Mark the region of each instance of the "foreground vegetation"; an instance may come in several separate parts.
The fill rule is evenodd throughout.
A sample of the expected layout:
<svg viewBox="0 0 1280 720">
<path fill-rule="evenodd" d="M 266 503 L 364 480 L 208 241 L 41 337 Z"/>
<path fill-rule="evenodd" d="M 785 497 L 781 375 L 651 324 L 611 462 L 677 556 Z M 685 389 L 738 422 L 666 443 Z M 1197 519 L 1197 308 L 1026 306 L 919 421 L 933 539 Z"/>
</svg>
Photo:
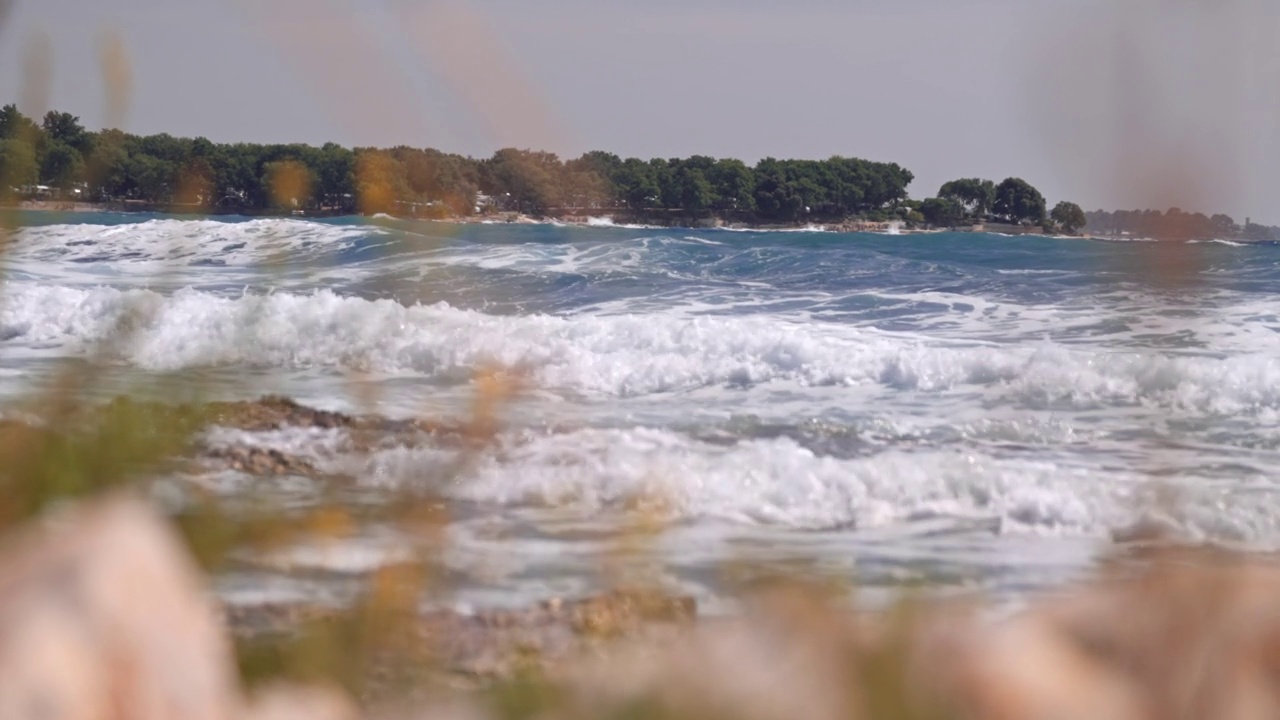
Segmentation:
<svg viewBox="0 0 1280 720">
<path fill-rule="evenodd" d="M 259 428 L 314 425 L 366 429 L 371 420 L 312 410 L 278 398 L 252 403 L 147 404 L 121 400 L 98 407 L 78 400 L 95 370 L 81 364 L 30 406 L 58 425 L 0 424 L 3 547 L 0 556 L 0 712 L 4 717 L 334 720 L 446 717 L 476 720 L 684 720 L 722 718 L 851 720 L 1081 718 L 1265 718 L 1279 712 L 1280 570 L 1268 559 L 1182 546 L 1156 533 L 1117 548 L 1096 579 L 1033 601 L 1010 618 L 985 618 L 979 600 L 905 599 L 889 608 L 859 607 L 857 592 L 804 577 L 759 575 L 739 587 L 740 612 L 730 618 L 698 618 L 695 603 L 650 585 L 542 603 L 534 607 L 466 615 L 425 608 L 423 599 L 447 582 L 439 571 L 444 507 L 424 497 L 398 498 L 392 511 L 419 543 L 413 558 L 365 574 L 365 589 L 349 605 L 213 609 L 192 557 L 214 570 L 236 552 L 268 550 L 303 534 L 321 538 L 350 532 L 349 509 L 336 505 L 290 510 L 251 506 L 231 514 L 193 491 L 166 520 L 143 500 L 148 479 L 189 451 L 193 433 L 210 423 Z M 483 453 L 488 420 L 457 428 Z M 298 472 L 299 468 L 245 467 L 249 473 Z M 641 531 L 618 528 L 634 550 Z M 491 381 L 481 380 L 478 393 L 492 392 Z"/>
</svg>

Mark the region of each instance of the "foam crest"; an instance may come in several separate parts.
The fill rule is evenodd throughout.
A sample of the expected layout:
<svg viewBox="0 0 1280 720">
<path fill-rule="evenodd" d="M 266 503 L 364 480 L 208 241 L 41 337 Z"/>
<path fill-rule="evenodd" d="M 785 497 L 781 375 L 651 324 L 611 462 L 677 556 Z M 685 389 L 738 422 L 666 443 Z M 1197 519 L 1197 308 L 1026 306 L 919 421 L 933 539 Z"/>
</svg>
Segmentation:
<svg viewBox="0 0 1280 720">
<path fill-rule="evenodd" d="M 1124 519 L 1125 513 L 1117 496 L 1126 492 L 1123 483 L 1105 482 L 1088 472 L 1065 469 L 1048 462 L 1000 460 L 984 455 L 947 451 L 918 453 L 886 452 L 865 458 L 842 460 L 818 455 L 788 439 L 748 441 L 725 447 L 697 442 L 662 429 L 587 430 L 538 438 L 495 454 L 451 490 L 460 497 L 483 502 L 570 504 L 590 510 L 622 507 L 646 500 L 675 513 L 677 517 L 806 528 L 873 527 L 892 525 L 925 515 L 999 518 L 1013 528 L 1069 532 L 1096 532 Z"/>
<path fill-rule="evenodd" d="M 386 232 L 376 227 L 339 225 L 283 218 L 268 218 L 238 222 L 162 219 L 114 225 L 68 224 L 27 227 L 17 232 L 6 256 L 6 262 L 21 268 L 44 267 L 51 263 L 110 263 L 117 272 L 155 273 L 163 265 L 215 265 L 244 266 L 286 256 L 293 260 L 313 249 L 332 250 L 363 237 Z"/>
<path fill-rule="evenodd" d="M 837 458 L 816 453 L 788 438 L 746 440 L 728 445 L 710 444 L 664 429 L 589 429 L 557 434 L 527 434 L 505 438 L 498 449 L 444 488 L 453 497 L 486 504 L 539 505 L 574 508 L 589 515 L 646 508 L 674 522 L 725 522 L 735 525 L 814 530 L 887 530 L 890 537 L 923 525 L 941 533 L 977 530 L 990 533 L 1106 537 L 1114 531 L 1153 519 L 1190 538 L 1275 547 L 1280 540 L 1280 515 L 1270 504 L 1257 502 L 1257 487 L 1226 487 L 1192 475 L 1176 481 L 1177 501 L 1172 505 L 1157 500 L 1144 472 L 1092 464 L 1082 459 L 995 455 L 970 448 L 884 451 L 856 458 Z M 392 451 L 400 468 L 408 467 L 407 457 L 418 451 L 429 466 L 439 462 L 436 451 L 399 449 Z M 384 486 L 393 477 L 383 474 L 364 478 Z M 399 477 L 412 483 L 424 475 L 407 471 Z M 388 469 L 375 455 L 369 467 Z"/>
<path fill-rule="evenodd" d="M 465 380 L 478 365 L 492 363 L 526 369 L 543 388 L 612 397 L 688 391 L 706 387 L 744 388 L 770 383 L 815 386 L 875 387 L 901 392 L 983 391 L 1009 402 L 1045 406 L 1065 403 L 1077 407 L 1142 403 L 1219 413 L 1237 413 L 1280 407 L 1280 361 L 1267 352 L 1224 357 L 1146 352 L 1109 352 L 1050 344 L 974 345 L 921 340 L 842 325 L 798 321 L 775 316 L 694 316 L 673 312 L 642 315 L 498 316 L 441 304 L 405 306 L 389 300 L 364 300 L 331 293 L 224 296 L 188 289 L 166 296 L 145 290 L 85 289 L 23 284 L 7 288 L 0 311 L 0 337 L 16 346 L 62 351 L 84 347 L 124 328 L 131 339 L 123 351 L 127 360 L 150 371 L 233 364 L 291 368 L 352 368 Z"/>
</svg>

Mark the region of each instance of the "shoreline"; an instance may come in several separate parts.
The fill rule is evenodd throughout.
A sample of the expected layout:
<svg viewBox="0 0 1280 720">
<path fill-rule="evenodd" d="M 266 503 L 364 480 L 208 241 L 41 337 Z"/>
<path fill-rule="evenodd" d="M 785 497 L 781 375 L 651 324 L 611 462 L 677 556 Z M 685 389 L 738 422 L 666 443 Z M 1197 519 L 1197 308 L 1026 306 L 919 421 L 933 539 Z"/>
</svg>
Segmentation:
<svg viewBox="0 0 1280 720">
<path fill-rule="evenodd" d="M 347 217 L 356 217 L 374 221 L 426 222 L 457 225 L 539 225 L 580 228 L 659 230 L 681 229 L 726 232 L 791 233 L 834 233 L 908 236 L 950 233 L 986 234 L 1009 238 L 1022 237 L 1109 242 L 1154 242 L 1219 243 L 1229 245 L 1259 245 L 1268 242 L 1238 238 L 1181 238 L 1164 240 L 1157 238 L 1101 234 L 1086 232 L 1076 235 L 1039 232 L 1009 232 L 1011 226 L 997 225 L 993 228 L 963 227 L 882 227 L 887 224 L 853 220 L 840 222 L 816 222 L 789 225 L 716 222 L 708 226 L 694 223 L 671 224 L 637 223 L 617 220 L 613 215 L 591 215 L 535 216 L 512 212 L 444 218 L 431 218 L 380 213 L 368 214 L 350 214 L 319 212 L 210 212 L 208 208 L 185 208 L 179 207 L 134 209 L 111 203 L 95 203 L 75 201 L 23 201 L 13 205 L 0 205 L 0 211 L 82 214 L 95 213 L 149 214 L 179 217 L 190 215 L 314 220 Z"/>
<path fill-rule="evenodd" d="M 256 218 L 292 218 L 310 220 L 343 217 L 465 225 L 543 225 L 588 228 L 633 229 L 681 229 L 732 232 L 794 232 L 862 233 L 895 236 L 919 235 L 952 232 L 984 232 L 966 229 L 902 227 L 897 224 L 852 220 L 833 222 L 813 222 L 801 224 L 777 224 L 725 223 L 717 219 L 714 224 L 685 223 L 657 224 L 649 222 L 631 222 L 627 219 L 618 220 L 612 215 L 535 216 L 513 212 L 440 218 L 430 218 L 383 213 L 365 214 L 349 214 L 299 211 L 291 213 L 263 212 L 259 213 L 211 211 L 207 208 L 165 208 L 134 209 L 110 203 L 47 201 L 23 201 L 15 205 L 0 206 L 0 209 L 26 212 L 152 214 L 180 217 L 184 215 L 230 216 Z M 1027 236 L 1040 235 L 1036 233 L 1020 233 Z"/>
</svg>

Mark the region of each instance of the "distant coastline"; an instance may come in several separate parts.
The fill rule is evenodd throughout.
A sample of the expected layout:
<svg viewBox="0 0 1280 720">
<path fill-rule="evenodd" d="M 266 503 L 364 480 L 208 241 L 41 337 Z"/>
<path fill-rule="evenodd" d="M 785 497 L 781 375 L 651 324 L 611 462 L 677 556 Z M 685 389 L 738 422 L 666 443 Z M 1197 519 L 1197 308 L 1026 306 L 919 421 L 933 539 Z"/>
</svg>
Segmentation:
<svg viewBox="0 0 1280 720">
<path fill-rule="evenodd" d="M 428 218 L 382 213 L 363 216 L 375 219 L 381 217 L 398 220 L 417 220 L 455 224 L 549 224 L 580 227 L 721 229 L 751 231 L 799 231 L 863 233 L 894 235 L 913 235 L 946 232 L 990 232 L 1008 235 L 1044 235 L 1033 231 L 1040 228 L 1000 225 L 989 228 L 983 225 L 956 227 L 912 227 L 902 222 L 888 221 L 880 222 L 853 220 L 835 223 L 781 224 L 729 223 L 721 221 L 696 223 L 680 222 L 664 222 L 661 216 L 566 214 L 539 216 L 510 212 L 492 214 Z M 188 207 L 137 205 L 117 203 L 70 201 L 41 201 L 27 200 L 0 206 L 19 211 L 62 213 L 145 213 L 179 217 L 186 215 L 294 218 L 307 219 L 361 216 L 335 212 L 285 212 L 269 210 L 235 209 L 222 208 L 212 212 L 199 206 Z"/>
<path fill-rule="evenodd" d="M 50 111 L 38 123 L 10 105 L 0 108 L 0 205 L 34 210 L 147 212 L 173 214 L 323 217 L 384 214 L 392 217 L 455 222 L 555 222 L 590 225 L 593 218 L 609 218 L 614 224 L 665 227 L 763 229 L 816 229 L 897 234 L 955 230 L 1017 235 L 1083 235 L 1194 240 L 1280 241 L 1280 229 L 1172 208 L 1167 211 L 1086 212 L 1068 200 L 1050 207 L 1041 192 L 1023 179 L 960 178 L 943 184 L 934 196 L 917 201 L 907 194 L 915 175 L 898 164 L 837 156 L 822 160 L 764 158 L 753 166 L 736 159 L 701 156 L 644 160 L 595 151 L 567 161 L 547 152 L 505 148 L 484 159 L 403 146 L 388 149 L 301 145 L 217 144 L 203 138 L 178 138 L 168 135 L 137 136 L 111 129 L 90 132 L 70 113 Z"/>
<path fill-rule="evenodd" d="M 896 163 L 837 156 L 821 160 L 764 158 L 752 166 L 734 158 L 625 158 L 597 150 L 567 161 L 547 152 L 507 147 L 480 159 L 424 148 L 347 148 L 331 143 L 319 147 L 297 144 L 218 144 L 203 138 L 178 138 L 166 134 L 138 136 L 112 129 L 88 131 L 73 114 L 51 111 L 37 122 L 11 105 L 0 108 L 0 200 L 51 203 L 54 208 L 76 209 L 92 202 L 105 209 L 179 213 L 316 216 L 385 214 L 398 217 L 469 221 L 475 217 L 519 216 L 558 219 L 589 216 L 614 218 L 617 222 L 665 226 L 790 228 L 818 226 L 897 232 L 997 220 L 1013 226 L 1077 232 L 1083 225 L 1083 212 L 1069 202 L 1048 211 L 1044 197 L 1025 181 L 1011 177 L 1000 183 L 971 179 L 948 182 L 933 199 L 913 200 L 906 192 L 915 175 Z"/>
<path fill-rule="evenodd" d="M 574 227 L 616 228 L 629 229 L 686 227 L 692 229 L 714 229 L 763 232 L 776 231 L 794 232 L 801 231 L 844 233 L 863 233 L 896 236 L 926 235 L 955 232 L 1009 236 L 1042 237 L 1108 241 L 1122 240 L 1153 241 L 1157 238 L 1112 232 L 1095 232 L 1090 229 L 1072 236 L 1044 232 L 1042 228 L 991 223 L 949 227 L 909 227 L 904 224 L 859 222 L 764 225 L 740 223 L 690 224 L 661 224 L 653 219 L 627 216 L 593 215 L 532 216 L 518 213 L 501 213 L 440 218 L 419 218 L 378 213 L 364 216 L 374 220 L 380 217 L 387 219 L 477 225 L 554 225 Z M 179 217 L 191 215 L 313 219 L 332 217 L 362 217 L 343 213 L 282 212 L 276 211 L 241 212 L 225 209 L 212 213 L 199 207 L 147 206 L 128 206 L 117 203 L 100 203 L 69 201 L 22 201 L 17 203 L 0 203 L 0 209 L 34 212 L 66 213 L 141 213 Z M 1222 237 L 1208 239 L 1233 243 L 1275 242 L 1268 238 Z"/>
</svg>

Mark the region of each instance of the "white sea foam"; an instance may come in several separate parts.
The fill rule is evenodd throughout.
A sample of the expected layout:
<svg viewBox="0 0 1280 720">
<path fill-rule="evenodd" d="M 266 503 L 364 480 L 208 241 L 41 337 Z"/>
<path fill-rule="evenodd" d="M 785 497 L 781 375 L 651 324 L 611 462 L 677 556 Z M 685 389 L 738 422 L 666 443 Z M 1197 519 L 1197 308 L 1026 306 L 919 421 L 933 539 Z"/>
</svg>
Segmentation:
<svg viewBox="0 0 1280 720">
<path fill-rule="evenodd" d="M 628 429 L 589 429 L 551 434 L 519 433 L 502 438 L 497 448 L 467 466 L 440 489 L 451 497 L 486 504 L 552 506 L 591 515 L 641 506 L 653 508 L 670 520 L 726 522 L 738 526 L 772 526 L 796 529 L 901 529 L 926 520 L 941 530 L 981 527 L 992 533 L 1102 536 L 1152 514 L 1151 495 L 1143 473 L 1089 464 L 1087 459 L 1001 457 L 971 449 L 891 450 L 849 460 L 821 455 L 788 439 L 745 440 L 727 445 L 706 443 L 669 430 L 636 428 Z M 1280 512 L 1257 500 L 1256 489 L 1239 492 L 1196 478 L 1182 478 L 1182 503 L 1163 510 L 1166 521 L 1189 536 L 1236 542 L 1273 543 L 1280 539 Z M 399 448 L 378 453 L 366 460 L 370 472 L 357 475 L 361 482 L 379 487 L 421 483 L 440 475 L 441 450 Z"/>
<path fill-rule="evenodd" d="M 663 229 L 659 226 L 630 223 L 617 224 L 613 218 L 605 216 L 606 217 L 588 217 L 585 226 L 595 228 L 639 229 Z"/>
<path fill-rule="evenodd" d="M 222 296 L 186 289 L 167 296 L 144 290 L 84 289 L 22 284 L 7 288 L 0 309 L 0 338 L 21 347 L 61 354 L 106 338 L 121 327 L 131 332 L 124 359 L 143 368 L 161 370 L 232 364 L 293 368 L 341 367 L 464 379 L 480 364 L 494 363 L 528 370 L 541 387 L 611 397 L 626 397 L 718 386 L 737 388 L 780 382 L 808 386 L 884 387 L 899 391 L 934 392 L 983 390 L 1011 402 L 1036 405 L 1066 403 L 1079 407 L 1139 403 L 1224 414 L 1280 408 L 1280 359 L 1271 352 L 1240 353 L 1224 357 L 1140 351 L 1112 352 L 1042 343 L 1009 346 L 930 341 L 842 325 L 768 316 L 693 316 L 677 312 L 640 315 L 496 316 L 440 304 L 405 306 L 389 300 L 370 301 L 331 293 Z"/>
<path fill-rule="evenodd" d="M 407 562 L 413 559 L 412 549 L 394 538 L 350 538 L 314 541 L 259 555 L 244 555 L 243 561 L 286 571 L 321 571 L 345 574 L 364 574 L 392 564 Z"/>
<path fill-rule="evenodd" d="M 1017 527 L 1078 532 L 1097 530 L 1123 518 L 1116 496 L 1127 489 L 1047 462 L 1000 461 L 990 457 L 946 451 L 923 453 L 886 452 L 865 459 L 845 460 L 819 456 L 787 439 L 748 441 L 725 447 L 700 443 L 664 430 L 635 429 L 631 430 L 588 430 L 539 438 L 488 456 L 479 468 L 453 486 L 452 492 L 468 499 L 491 502 L 569 504 L 590 509 L 615 507 L 649 499 L 683 517 L 813 528 L 846 526 L 873 527 L 899 523 L 922 514 L 1001 518 Z"/>
<path fill-rule="evenodd" d="M 164 219 L 114 225 L 70 224 L 26 227 L 18 231 L 6 252 L 5 263 L 17 269 L 55 270 L 78 266 L 65 263 L 109 265 L 113 273 L 129 275 L 156 275 L 171 267 L 217 264 L 243 266 L 281 258 L 297 261 L 316 251 L 330 251 L 361 238 L 387 232 L 374 226 L 338 225 L 293 219 L 268 218 L 239 222 Z"/>
</svg>

